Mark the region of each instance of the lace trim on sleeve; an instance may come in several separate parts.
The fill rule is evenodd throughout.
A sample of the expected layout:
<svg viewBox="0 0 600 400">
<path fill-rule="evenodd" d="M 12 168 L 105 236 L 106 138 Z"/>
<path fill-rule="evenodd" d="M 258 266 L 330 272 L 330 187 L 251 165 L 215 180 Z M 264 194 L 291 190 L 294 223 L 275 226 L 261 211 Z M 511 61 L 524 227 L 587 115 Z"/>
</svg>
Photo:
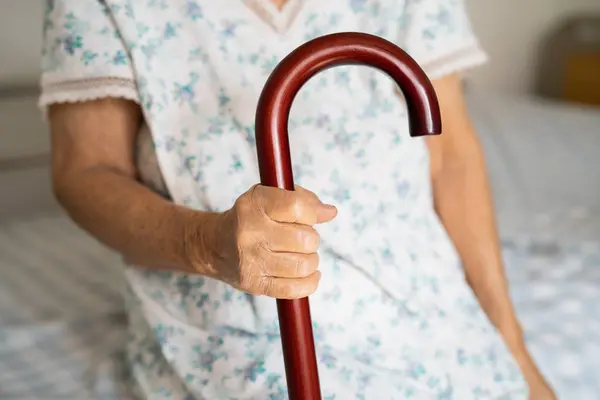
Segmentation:
<svg viewBox="0 0 600 400">
<path fill-rule="evenodd" d="M 461 73 L 478 66 L 485 64 L 488 60 L 488 56 L 476 42 L 467 46 L 455 50 L 451 50 L 444 55 L 440 57 L 426 61 L 422 63 L 423 68 L 431 80 L 438 79 L 454 73 Z"/>
<path fill-rule="evenodd" d="M 131 79 L 115 77 L 100 77 L 98 78 L 90 78 L 78 80 L 65 81 L 53 83 L 42 83 L 42 92 L 38 104 L 45 117 L 47 112 L 47 107 L 52 104 L 59 103 L 69 103 L 82 102 L 106 98 L 122 98 L 140 103 L 136 83 Z"/>
</svg>

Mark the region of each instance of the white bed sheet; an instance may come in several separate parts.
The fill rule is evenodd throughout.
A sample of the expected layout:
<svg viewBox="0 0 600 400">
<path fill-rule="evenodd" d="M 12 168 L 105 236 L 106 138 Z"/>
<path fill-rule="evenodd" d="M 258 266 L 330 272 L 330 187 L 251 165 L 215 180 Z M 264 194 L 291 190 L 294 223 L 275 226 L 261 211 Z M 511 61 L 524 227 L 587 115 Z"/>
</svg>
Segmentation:
<svg viewBox="0 0 600 400">
<path fill-rule="evenodd" d="M 544 374 L 554 387 L 560 399 L 569 400 L 600 400 L 600 306 L 600 246 L 596 243 L 582 243 L 571 245 L 564 245 L 556 241 L 541 241 L 534 239 L 523 239 L 513 241 L 507 240 L 502 244 L 513 301 L 524 330 L 528 346 Z"/>
</svg>

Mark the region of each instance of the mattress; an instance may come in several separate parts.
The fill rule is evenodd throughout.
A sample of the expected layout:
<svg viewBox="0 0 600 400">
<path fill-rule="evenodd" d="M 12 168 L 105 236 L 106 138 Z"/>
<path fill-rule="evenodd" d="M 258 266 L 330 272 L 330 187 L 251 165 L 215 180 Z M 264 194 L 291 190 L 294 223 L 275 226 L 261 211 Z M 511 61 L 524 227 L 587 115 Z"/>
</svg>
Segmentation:
<svg viewBox="0 0 600 400">
<path fill-rule="evenodd" d="M 519 97 L 492 95 L 473 91 L 467 97 L 471 116 L 485 150 L 487 163 L 494 194 L 495 205 L 499 216 L 501 233 L 506 236 L 524 235 L 559 239 L 564 242 L 576 242 L 584 240 L 598 240 L 600 236 L 600 129 L 600 108 L 582 107 L 531 97 Z"/>
</svg>

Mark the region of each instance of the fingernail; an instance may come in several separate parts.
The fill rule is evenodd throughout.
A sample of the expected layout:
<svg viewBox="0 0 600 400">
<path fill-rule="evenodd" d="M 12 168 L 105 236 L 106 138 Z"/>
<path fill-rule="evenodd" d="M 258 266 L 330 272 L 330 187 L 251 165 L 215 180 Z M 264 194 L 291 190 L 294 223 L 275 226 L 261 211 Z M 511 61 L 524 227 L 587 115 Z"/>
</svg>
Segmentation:
<svg viewBox="0 0 600 400">
<path fill-rule="evenodd" d="M 337 213 L 337 209 L 335 206 L 328 204 L 323 204 L 323 212 L 324 212 L 329 215 L 335 213 Z"/>
<path fill-rule="evenodd" d="M 317 209 L 317 217 L 318 221 L 321 221 L 333 219 L 337 214 L 337 208 L 334 206 L 327 204 L 321 203 L 321 204 Z"/>
</svg>

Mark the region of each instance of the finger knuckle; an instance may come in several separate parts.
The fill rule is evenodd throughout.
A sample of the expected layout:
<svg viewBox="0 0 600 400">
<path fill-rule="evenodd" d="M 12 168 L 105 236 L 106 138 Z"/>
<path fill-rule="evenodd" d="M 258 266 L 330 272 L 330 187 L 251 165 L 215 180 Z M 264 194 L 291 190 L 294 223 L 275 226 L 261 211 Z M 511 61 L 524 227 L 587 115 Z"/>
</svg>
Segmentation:
<svg viewBox="0 0 600 400">
<path fill-rule="evenodd" d="M 289 220 L 294 221 L 298 221 L 302 216 L 302 211 L 303 207 L 302 202 L 296 195 L 292 197 L 288 198 L 288 200 L 282 205 L 286 214 L 289 218 Z"/>
<path fill-rule="evenodd" d="M 246 216 L 250 213 L 254 212 L 255 208 L 254 204 L 255 202 L 252 196 L 246 194 L 237 199 L 236 206 L 236 210 L 238 214 L 242 218 Z"/>
<path fill-rule="evenodd" d="M 314 228 L 310 227 L 311 228 L 306 229 L 304 235 L 303 245 L 305 246 L 304 250 L 308 252 L 316 252 L 320 246 L 321 239 L 319 234 Z"/>
<path fill-rule="evenodd" d="M 318 267 L 318 255 L 314 254 L 302 256 L 296 259 L 295 271 L 297 277 L 304 278 L 310 276 Z"/>
<path fill-rule="evenodd" d="M 306 199 L 306 201 L 313 202 L 318 202 L 319 200 L 317 194 L 312 191 L 308 190 L 305 189 L 303 194 Z"/>
<path fill-rule="evenodd" d="M 262 284 L 261 285 L 260 290 L 262 294 L 270 297 L 277 298 L 282 297 L 281 289 L 277 283 L 275 279 L 270 278 L 266 278 L 262 280 Z"/>
<path fill-rule="evenodd" d="M 294 276 L 297 277 L 303 277 L 307 276 L 308 272 L 308 257 L 299 256 L 294 259 Z"/>
<path fill-rule="evenodd" d="M 243 229 L 237 232 L 237 238 L 238 246 L 246 252 L 254 247 L 257 240 L 255 233 L 247 229 Z"/>
<path fill-rule="evenodd" d="M 246 213 L 253 213 L 260 209 L 266 197 L 268 197 L 266 190 L 267 188 L 261 185 L 253 185 L 248 191 L 238 198 L 239 208 Z"/>
</svg>

